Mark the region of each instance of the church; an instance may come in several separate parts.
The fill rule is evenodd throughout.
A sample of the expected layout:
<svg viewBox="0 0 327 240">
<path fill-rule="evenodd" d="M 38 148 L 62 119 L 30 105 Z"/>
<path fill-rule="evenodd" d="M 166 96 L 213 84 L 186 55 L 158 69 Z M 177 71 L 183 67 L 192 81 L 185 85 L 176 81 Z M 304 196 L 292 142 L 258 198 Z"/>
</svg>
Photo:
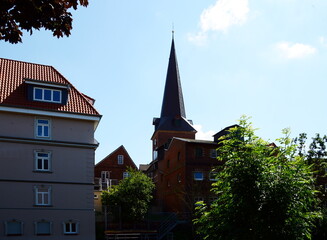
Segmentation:
<svg viewBox="0 0 327 240">
<path fill-rule="evenodd" d="M 211 186 L 215 180 L 215 172 L 211 169 L 219 164 L 216 158 L 219 137 L 226 132 L 226 130 L 232 126 L 226 128 L 214 135 L 214 141 L 202 140 L 195 139 L 196 131 L 191 120 L 187 119 L 185 110 L 182 90 L 175 48 L 174 38 L 172 38 L 170 54 L 160 117 L 153 119 L 154 131 L 152 138 L 152 149 L 153 157 L 145 172 L 151 177 L 156 186 L 155 199 L 155 207 L 157 211 L 174 212 L 180 215 L 180 217 L 186 217 L 193 212 L 196 202 L 203 201 L 209 204 L 216 199 L 215 195 L 210 192 Z"/>
</svg>

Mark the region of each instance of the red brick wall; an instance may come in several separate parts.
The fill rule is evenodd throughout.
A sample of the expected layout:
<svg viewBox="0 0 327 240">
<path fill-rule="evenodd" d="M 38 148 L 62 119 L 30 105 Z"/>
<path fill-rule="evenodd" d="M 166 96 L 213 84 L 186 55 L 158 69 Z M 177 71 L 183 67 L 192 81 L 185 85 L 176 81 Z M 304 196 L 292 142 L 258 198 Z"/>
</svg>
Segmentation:
<svg viewBox="0 0 327 240">
<path fill-rule="evenodd" d="M 101 172 L 104 171 L 110 171 L 110 178 L 119 180 L 123 179 L 123 172 L 127 172 L 126 171 L 128 167 L 132 167 L 133 169 L 137 169 L 136 165 L 135 164 L 128 154 L 124 147 L 121 146 L 97 164 L 95 165 L 94 174 L 94 175 L 97 179 L 101 177 Z M 124 157 L 124 161 L 122 165 L 118 164 L 118 155 L 123 155 Z"/>
</svg>

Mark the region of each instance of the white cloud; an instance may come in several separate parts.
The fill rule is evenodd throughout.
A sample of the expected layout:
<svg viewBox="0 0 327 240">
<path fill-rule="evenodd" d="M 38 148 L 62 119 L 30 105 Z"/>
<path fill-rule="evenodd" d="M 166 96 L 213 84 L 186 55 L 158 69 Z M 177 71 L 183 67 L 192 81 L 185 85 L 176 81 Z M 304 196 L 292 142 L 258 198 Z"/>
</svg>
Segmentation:
<svg viewBox="0 0 327 240">
<path fill-rule="evenodd" d="M 314 46 L 307 45 L 300 43 L 280 42 L 275 45 L 276 49 L 281 53 L 284 58 L 291 59 L 295 59 L 304 58 L 308 56 L 312 55 L 316 53 L 316 48 L 312 47 Z"/>
<path fill-rule="evenodd" d="M 202 12 L 200 19 L 200 26 L 202 31 L 205 32 L 210 30 L 215 31 L 226 31 L 230 26 L 235 25 L 241 25 L 247 20 L 247 16 L 249 11 L 248 4 L 248 0 L 218 0 L 215 5 L 210 7 Z"/>
<path fill-rule="evenodd" d="M 205 133 L 202 129 L 202 125 L 193 125 L 193 126 L 197 131 L 196 135 L 196 139 L 201 140 L 208 140 L 213 141 L 213 136 L 216 132 L 212 130 L 210 130 L 206 132 Z"/>
<path fill-rule="evenodd" d="M 228 28 L 234 25 L 241 25 L 245 23 L 248 17 L 249 8 L 248 5 L 248 0 L 217 0 L 216 5 L 211 6 L 203 11 L 200 17 L 200 31 L 195 34 L 189 35 L 189 40 L 197 44 L 202 44 L 206 40 L 208 31 L 220 31 L 227 32 Z"/>
</svg>

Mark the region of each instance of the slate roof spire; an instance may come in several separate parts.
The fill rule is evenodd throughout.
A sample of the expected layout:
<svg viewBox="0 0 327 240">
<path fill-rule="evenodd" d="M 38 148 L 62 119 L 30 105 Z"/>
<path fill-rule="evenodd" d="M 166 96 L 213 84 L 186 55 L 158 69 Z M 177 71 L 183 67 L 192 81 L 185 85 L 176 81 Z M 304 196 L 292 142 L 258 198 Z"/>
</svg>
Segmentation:
<svg viewBox="0 0 327 240">
<path fill-rule="evenodd" d="M 182 117 L 186 118 L 184 103 L 182 90 L 179 73 L 178 65 L 175 50 L 174 37 L 172 41 L 169 60 L 167 72 L 166 81 L 163 99 L 161 113 L 161 117 Z"/>
<path fill-rule="evenodd" d="M 160 118 L 154 118 L 153 123 L 155 126 L 155 130 L 160 130 L 183 131 L 189 131 L 194 132 L 196 131 L 191 124 L 192 124 L 192 121 L 186 119 L 186 115 L 181 84 L 179 73 L 178 65 L 176 56 L 174 40 L 174 31 L 173 31 L 171 47 L 166 79 L 165 87 L 162 105 Z"/>
</svg>

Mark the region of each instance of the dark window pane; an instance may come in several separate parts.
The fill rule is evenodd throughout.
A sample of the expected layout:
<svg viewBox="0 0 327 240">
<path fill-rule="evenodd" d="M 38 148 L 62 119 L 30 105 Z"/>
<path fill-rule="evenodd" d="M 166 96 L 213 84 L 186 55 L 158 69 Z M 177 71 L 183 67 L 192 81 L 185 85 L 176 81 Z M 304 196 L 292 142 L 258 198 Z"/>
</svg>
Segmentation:
<svg viewBox="0 0 327 240">
<path fill-rule="evenodd" d="M 48 126 L 44 126 L 44 134 L 43 132 L 44 136 L 49 136 L 49 130 Z"/>
<path fill-rule="evenodd" d="M 36 121 L 40 124 L 48 124 L 48 120 L 44 120 L 40 119 Z"/>
<path fill-rule="evenodd" d="M 46 100 L 50 101 L 51 99 L 51 90 L 44 89 L 44 100 Z"/>
<path fill-rule="evenodd" d="M 71 232 L 76 232 L 76 223 L 71 223 Z"/>
<path fill-rule="evenodd" d="M 38 153 L 38 157 L 48 157 L 48 153 Z"/>
<path fill-rule="evenodd" d="M 60 100 L 61 92 L 59 91 L 53 91 L 53 101 L 60 102 Z"/>
<path fill-rule="evenodd" d="M 43 169 L 46 170 L 48 170 L 49 169 L 48 164 L 48 160 L 44 160 L 44 165 Z"/>
<path fill-rule="evenodd" d="M 43 131 L 41 130 L 43 130 L 42 126 L 38 126 L 37 129 L 37 134 L 38 136 L 42 136 L 43 134 L 42 135 Z"/>
<path fill-rule="evenodd" d="M 70 223 L 66 223 L 65 226 L 65 232 L 70 232 Z"/>
<path fill-rule="evenodd" d="M 34 91 L 34 99 L 38 100 L 42 100 L 42 89 L 39 89 L 35 88 Z"/>
<path fill-rule="evenodd" d="M 38 169 L 42 169 L 42 159 L 38 159 L 37 168 Z"/>
</svg>

